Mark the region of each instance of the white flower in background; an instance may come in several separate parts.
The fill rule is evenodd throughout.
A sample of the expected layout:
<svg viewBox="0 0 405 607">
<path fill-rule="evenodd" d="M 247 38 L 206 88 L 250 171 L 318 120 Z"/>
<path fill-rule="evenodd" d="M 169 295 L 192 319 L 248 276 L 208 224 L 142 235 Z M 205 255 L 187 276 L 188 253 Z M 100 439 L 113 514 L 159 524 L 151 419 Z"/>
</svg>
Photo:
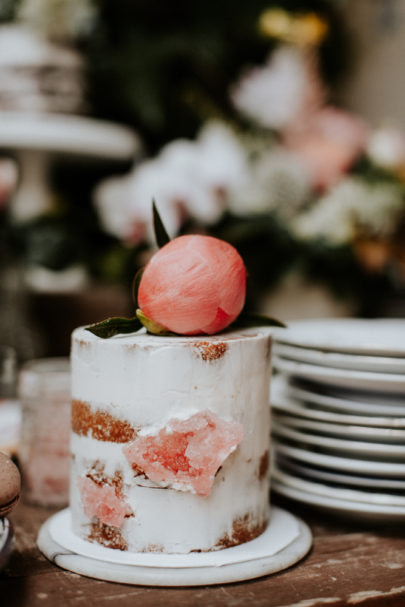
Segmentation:
<svg viewBox="0 0 405 607">
<path fill-rule="evenodd" d="M 356 219 L 361 231 L 379 237 L 389 237 L 395 232 L 399 220 L 405 209 L 404 190 L 400 184 L 388 183 L 381 182 L 376 184 L 363 183 L 363 198 L 354 208 Z"/>
<path fill-rule="evenodd" d="M 385 127 L 372 132 L 367 145 L 367 155 L 374 164 L 382 168 L 393 171 L 403 168 L 405 165 L 405 135 L 400 131 L 390 127 Z"/>
<path fill-rule="evenodd" d="M 218 121 L 210 121 L 202 129 L 199 136 L 200 160 L 200 169 L 203 181 L 207 183 L 208 187 L 221 193 L 226 193 L 239 187 L 244 182 L 248 168 L 247 151 L 240 140 L 228 126 Z"/>
<path fill-rule="evenodd" d="M 95 192 L 95 202 L 103 226 L 106 231 L 126 241 L 137 242 L 146 237 L 153 242 L 152 217 L 152 200 L 155 200 L 160 213 L 170 235 L 175 236 L 186 219 L 190 217 L 207 226 L 218 221 L 221 216 L 230 193 L 240 186 L 247 170 L 247 157 L 242 145 L 230 129 L 221 123 L 214 122 L 208 124 L 195 142 L 187 140 L 176 140 L 166 145 L 155 159 L 146 161 L 139 165 L 127 176 L 108 180 L 102 183 Z"/>
<path fill-rule="evenodd" d="M 334 187 L 329 194 L 320 199 L 311 209 L 295 219 L 292 225 L 293 230 L 297 236 L 307 240 L 318 238 L 326 239 L 330 244 L 335 245 L 350 243 L 359 233 L 382 237 L 387 236 L 393 233 L 396 227 L 399 215 L 403 212 L 405 206 L 402 187 L 398 185 L 385 183 L 369 183 L 357 178 L 346 178 Z"/>
<path fill-rule="evenodd" d="M 146 238 L 153 243 L 152 210 L 152 200 L 156 200 L 158 208 L 169 234 L 173 236 L 177 233 L 181 225 L 181 210 L 179 202 L 183 186 L 182 182 L 178 182 L 177 175 L 158 158 L 144 162 L 128 175 L 104 180 L 95 191 L 94 201 L 103 227 L 105 231 L 129 243 L 135 244 Z"/>
<path fill-rule="evenodd" d="M 102 226 L 107 233 L 117 237 L 125 239 L 129 238 L 130 224 L 130 219 L 125 201 L 128 199 L 128 178 L 118 177 L 113 177 L 103 181 L 96 189 L 94 193 L 94 200 L 100 221 Z"/>
<path fill-rule="evenodd" d="M 350 200 L 353 193 L 353 189 L 349 183 L 340 183 L 329 195 L 322 198 L 308 211 L 298 216 L 292 221 L 291 228 L 297 237 L 306 240 L 321 239 L 325 240 L 332 245 L 340 245 L 349 242 L 353 236 L 353 227 L 352 216 L 347 212 L 346 201 L 347 196 Z"/>
<path fill-rule="evenodd" d="M 244 187 L 240 188 L 231 199 L 229 207 L 235 214 L 263 213 L 273 211 L 284 221 L 295 215 L 307 198 L 310 192 L 310 183 L 307 173 L 298 160 L 291 154 L 280 147 L 274 149 L 270 148 L 260 154 L 252 160 L 251 170 L 249 175 L 249 179 L 245 179 Z"/>
<path fill-rule="evenodd" d="M 174 147 L 170 150 L 163 148 L 163 153 L 155 159 L 142 164 L 133 173 L 130 178 L 130 190 L 127 204 L 133 217 L 145 223 L 147 239 L 153 242 L 152 209 L 152 200 L 155 200 L 163 221 L 169 233 L 173 237 L 177 235 L 183 223 L 190 214 L 190 206 L 202 207 L 212 204 L 208 195 L 193 178 L 197 161 L 195 147 L 191 142 L 179 141 L 169 145 Z"/>
<path fill-rule="evenodd" d="M 215 166 L 198 140 L 194 143 L 190 141 L 177 140 L 164 147 L 159 157 L 162 169 L 168 171 L 172 177 L 172 185 L 155 198 L 158 202 L 167 197 L 181 206 L 185 217 L 189 216 L 204 224 L 211 224 L 216 222 L 223 213 L 222 199 L 219 193 L 226 182 L 219 174 L 219 181 L 216 180 L 212 170 Z"/>
<path fill-rule="evenodd" d="M 315 70 L 310 61 L 297 47 L 282 45 L 272 53 L 265 66 L 252 68 L 233 86 L 230 92 L 231 99 L 236 109 L 262 126 L 273 129 L 282 130 L 295 122 L 302 115 L 306 115 L 321 105 L 323 100 L 323 90 Z"/>
</svg>

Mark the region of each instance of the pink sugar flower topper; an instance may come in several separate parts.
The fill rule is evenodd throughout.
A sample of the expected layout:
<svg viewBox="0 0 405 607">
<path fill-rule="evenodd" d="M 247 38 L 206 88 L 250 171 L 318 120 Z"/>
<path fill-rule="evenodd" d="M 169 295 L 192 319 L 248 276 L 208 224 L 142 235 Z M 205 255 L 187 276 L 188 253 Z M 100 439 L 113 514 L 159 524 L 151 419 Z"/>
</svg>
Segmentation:
<svg viewBox="0 0 405 607">
<path fill-rule="evenodd" d="M 112 317 L 86 328 L 100 338 L 108 338 L 120 333 L 132 333 L 144 326 L 149 333 L 160 335 L 176 334 L 180 335 L 213 334 L 220 332 L 237 320 L 243 326 L 286 326 L 278 320 L 262 316 L 241 314 L 245 302 L 247 273 L 243 260 L 232 245 L 220 239 L 205 235 L 183 235 L 171 240 L 167 234 L 156 207 L 153 202 L 153 214 L 156 239 L 160 249 L 151 258 L 145 269 L 139 270 L 134 279 L 132 289 L 136 312 L 135 316 L 131 318 Z"/>
<path fill-rule="evenodd" d="M 223 330 L 238 317 L 244 305 L 246 292 L 246 270 L 242 259 L 234 247 L 226 242 L 209 236 L 199 235 L 184 235 L 169 242 L 155 254 L 145 268 L 139 285 L 138 302 L 142 311 L 147 317 L 165 327 L 170 331 L 183 335 L 206 334 L 213 334 Z"/>
</svg>

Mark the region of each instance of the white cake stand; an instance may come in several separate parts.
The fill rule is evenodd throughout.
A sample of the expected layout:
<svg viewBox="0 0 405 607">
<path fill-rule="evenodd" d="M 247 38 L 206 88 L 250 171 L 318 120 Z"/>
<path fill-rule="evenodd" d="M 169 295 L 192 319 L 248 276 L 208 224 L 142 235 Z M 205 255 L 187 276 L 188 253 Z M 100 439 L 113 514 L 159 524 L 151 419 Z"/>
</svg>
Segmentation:
<svg viewBox="0 0 405 607">
<path fill-rule="evenodd" d="M 38 547 L 47 558 L 61 568 L 92 578 L 128 584 L 155 586 L 193 586 L 229 583 L 247 580 L 278 572 L 296 563 L 307 554 L 312 544 L 312 536 L 308 527 L 304 522 L 285 510 L 273 506 L 271 512 L 271 521 L 265 532 L 256 539 L 238 546 L 208 553 L 193 553 L 185 555 L 171 554 L 129 553 L 102 547 L 77 538 L 70 530 L 70 513 L 69 509 L 60 512 L 48 519 L 41 528 L 37 539 Z"/>
<path fill-rule="evenodd" d="M 124 161 L 132 159 L 140 152 L 141 146 L 139 138 L 131 129 L 114 123 L 80 116 L 45 113 L 32 113 L 5 111 L 0 111 L 0 150 L 13 153 L 20 165 L 20 184 L 10 207 L 11 214 L 17 220 L 31 219 L 50 209 L 52 205 L 52 197 L 48 183 L 48 169 L 51 158 L 58 154 L 113 161 Z"/>
</svg>

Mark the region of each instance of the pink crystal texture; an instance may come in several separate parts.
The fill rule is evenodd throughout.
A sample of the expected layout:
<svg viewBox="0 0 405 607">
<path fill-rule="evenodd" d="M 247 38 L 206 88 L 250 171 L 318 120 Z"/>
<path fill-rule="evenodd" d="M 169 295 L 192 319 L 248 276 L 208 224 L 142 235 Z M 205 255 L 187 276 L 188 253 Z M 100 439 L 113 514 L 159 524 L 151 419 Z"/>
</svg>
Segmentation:
<svg viewBox="0 0 405 607">
<path fill-rule="evenodd" d="M 101 485 L 97 484 L 87 477 L 80 477 L 78 481 L 84 512 L 86 516 L 90 518 L 97 517 L 101 523 L 120 528 L 126 515 L 130 514 L 130 508 L 123 498 L 119 495 L 114 487 L 107 485 Z"/>
<path fill-rule="evenodd" d="M 173 419 L 154 436 L 138 436 L 135 441 L 123 448 L 124 453 L 134 469 L 141 471 L 154 482 L 172 484 L 177 490 L 190 491 L 200 496 L 204 497 L 210 494 L 216 473 L 225 460 L 241 441 L 243 437 L 243 426 L 237 422 L 223 420 L 211 411 L 207 410 L 196 414 L 185 420 Z"/>
</svg>

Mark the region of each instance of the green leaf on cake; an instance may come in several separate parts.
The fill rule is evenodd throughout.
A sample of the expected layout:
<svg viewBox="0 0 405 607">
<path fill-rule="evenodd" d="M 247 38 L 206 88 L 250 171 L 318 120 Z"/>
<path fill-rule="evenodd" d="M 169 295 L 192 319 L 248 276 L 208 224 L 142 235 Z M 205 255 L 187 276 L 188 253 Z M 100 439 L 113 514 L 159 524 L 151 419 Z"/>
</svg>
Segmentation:
<svg viewBox="0 0 405 607">
<path fill-rule="evenodd" d="M 136 315 L 139 321 L 147 330 L 147 332 L 151 334 L 164 336 L 171 335 L 176 335 L 165 327 L 154 321 L 146 316 L 141 309 L 138 308 L 136 311 Z"/>
<path fill-rule="evenodd" d="M 236 320 L 232 323 L 231 327 L 247 328 L 251 327 L 270 326 L 285 328 L 287 327 L 282 321 L 263 315 L 251 313 L 242 312 Z"/>
<path fill-rule="evenodd" d="M 132 284 L 131 291 L 132 299 L 135 309 L 137 309 L 138 305 L 138 291 L 141 279 L 143 274 L 144 269 L 142 266 L 136 273 L 133 279 Z"/>
<path fill-rule="evenodd" d="M 153 220 L 154 230 L 156 242 L 159 248 L 161 248 L 171 240 L 168 234 L 158 211 L 156 205 L 155 200 L 153 200 Z"/>
<path fill-rule="evenodd" d="M 126 334 L 136 332 L 143 326 L 139 319 L 136 316 L 131 318 L 111 317 L 98 323 L 86 327 L 86 330 L 101 338 L 107 339 L 118 334 Z"/>
</svg>

